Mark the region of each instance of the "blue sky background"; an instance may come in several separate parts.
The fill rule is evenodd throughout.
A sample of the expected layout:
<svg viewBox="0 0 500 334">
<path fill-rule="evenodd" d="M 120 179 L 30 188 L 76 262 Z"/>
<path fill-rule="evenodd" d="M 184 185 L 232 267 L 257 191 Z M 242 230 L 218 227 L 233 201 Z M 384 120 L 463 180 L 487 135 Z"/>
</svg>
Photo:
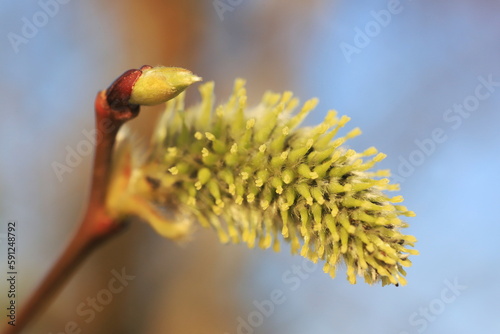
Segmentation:
<svg viewBox="0 0 500 334">
<path fill-rule="evenodd" d="M 241 317 L 246 320 L 256 309 L 254 303 L 269 299 L 273 289 L 283 291 L 285 298 L 254 332 L 259 333 L 395 333 L 500 333 L 498 310 L 500 291 L 496 279 L 500 257 L 496 248 L 500 231 L 497 193 L 500 165 L 500 85 L 454 129 L 443 117 L 449 109 L 473 96 L 482 76 L 500 83 L 500 3 L 489 1 L 438 1 L 400 1 L 399 11 L 369 39 L 369 44 L 347 59 L 341 49 L 342 42 L 355 46 L 356 31 L 376 24 L 371 11 L 388 10 L 388 1 L 312 1 L 307 16 L 279 22 L 283 27 L 270 50 L 285 58 L 293 71 L 286 82 L 270 82 L 271 89 L 292 89 L 303 101 L 314 96 L 320 97 L 320 104 L 307 120 L 308 125 L 322 120 L 327 110 L 334 109 L 353 118 L 347 128 L 361 127 L 363 135 L 351 141 L 349 146 L 361 150 L 373 145 L 389 156 L 379 166 L 397 172 L 403 160 L 419 154 L 416 142 L 430 139 L 434 130 L 440 128 L 446 137 L 403 181 L 400 193 L 405 197 L 405 204 L 418 215 L 408 220 L 411 226 L 407 231 L 418 238 L 417 248 L 422 254 L 413 257 L 406 287 L 381 287 L 347 283 L 343 269 L 333 281 L 318 267 L 301 280 L 296 290 L 283 278 L 294 265 L 303 266 L 303 259 L 287 254 L 256 250 L 245 253 L 245 274 L 235 293 L 243 310 Z M 28 43 L 20 45 L 18 54 L 14 51 L 8 37 L 10 32 L 21 33 L 22 17 L 32 15 L 41 8 L 35 1 L 17 2 L 2 1 L 0 8 L 0 52 L 2 121 L 0 127 L 0 222 L 15 218 L 20 224 L 20 264 L 26 274 L 22 283 L 31 286 L 60 248 L 54 246 L 52 238 L 65 238 L 74 226 L 55 223 L 74 220 L 82 210 L 86 194 L 81 185 L 87 181 L 91 160 L 89 156 L 60 184 L 51 167 L 51 162 L 64 160 L 66 144 L 74 148 L 82 138 L 81 131 L 93 127 L 92 103 L 94 94 L 127 68 L 124 61 L 111 59 L 110 55 L 126 43 L 113 21 L 118 19 L 100 11 L 94 3 L 71 1 L 60 8 Z M 226 82 L 237 76 L 259 76 L 249 66 L 254 60 L 252 34 L 261 22 L 251 21 L 270 4 L 262 1 L 243 2 L 221 20 L 212 6 L 204 6 L 208 16 L 197 74 Z M 447 286 L 456 281 L 462 288 L 451 303 L 444 302 L 443 296 L 453 296 Z M 226 331 L 236 334 L 239 319 L 234 319 Z M 285 1 L 270 8 L 293 5 Z M 65 205 L 64 211 L 50 209 Z M 424 308 L 431 309 L 426 319 Z M 241 252 L 244 247 L 233 246 Z"/>
</svg>

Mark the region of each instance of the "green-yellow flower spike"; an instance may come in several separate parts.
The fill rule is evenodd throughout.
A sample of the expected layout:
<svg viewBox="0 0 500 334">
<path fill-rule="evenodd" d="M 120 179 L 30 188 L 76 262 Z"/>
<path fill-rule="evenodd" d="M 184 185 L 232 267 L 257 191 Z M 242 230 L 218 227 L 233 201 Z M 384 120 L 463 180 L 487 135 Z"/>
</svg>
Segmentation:
<svg viewBox="0 0 500 334">
<path fill-rule="evenodd" d="M 324 270 L 334 278 L 338 264 L 343 263 L 347 266 L 347 279 L 353 284 L 360 275 L 367 283 L 406 284 L 404 268 L 412 265 L 407 256 L 419 253 L 412 248 L 417 239 L 400 232 L 408 225 L 399 217 L 415 215 L 400 204 L 402 196 L 390 197 L 385 192 L 399 189 L 397 185 L 389 184 L 388 171 L 372 171 L 373 166 L 385 157 L 374 148 L 359 152 L 341 147 L 345 141 L 360 134 L 360 129 L 351 130 L 346 136 L 335 138 L 339 129 L 349 121 L 348 117 L 338 117 L 335 111 L 328 112 L 323 123 L 311 128 L 296 128 L 317 103 L 315 99 L 309 101 L 296 113 L 292 113 L 299 101 L 289 92 L 282 94 L 266 93 L 258 107 L 248 109 L 244 80 L 237 80 L 233 93 L 227 102 L 214 108 L 213 83 L 208 83 L 200 87 L 203 102 L 184 111 L 183 94 L 168 102 L 166 111 L 156 129 L 147 159 L 133 169 L 127 182 L 123 178 L 115 177 L 122 186 L 115 187 L 114 195 L 136 200 L 109 200 L 114 211 L 138 216 L 149 222 L 163 235 L 177 237 L 188 231 L 186 221 L 197 221 L 205 227 L 213 227 L 222 242 L 245 243 L 250 247 L 272 248 L 279 251 L 282 240 L 290 242 L 292 253 L 299 253 L 312 261 L 324 261 Z M 171 219 L 161 218 L 166 212 Z M 151 97 L 151 103 L 161 98 Z"/>
<path fill-rule="evenodd" d="M 195 75 L 190 71 L 182 68 L 174 67 L 153 67 L 142 70 L 142 75 L 138 78 L 133 87 L 130 97 L 129 103 L 140 105 L 155 105 L 163 103 L 173 98 L 183 91 L 189 86 L 194 83 L 202 80 L 201 78 Z"/>
</svg>

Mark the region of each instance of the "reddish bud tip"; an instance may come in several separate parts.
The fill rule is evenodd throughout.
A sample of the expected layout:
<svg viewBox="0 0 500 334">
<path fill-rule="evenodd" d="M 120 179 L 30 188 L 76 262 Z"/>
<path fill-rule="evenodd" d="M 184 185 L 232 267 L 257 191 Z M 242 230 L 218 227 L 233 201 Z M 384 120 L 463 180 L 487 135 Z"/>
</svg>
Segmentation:
<svg viewBox="0 0 500 334">
<path fill-rule="evenodd" d="M 142 75 L 142 70 L 132 69 L 125 72 L 112 83 L 110 87 L 106 90 L 107 101 L 110 107 L 114 108 L 118 108 L 128 106 L 133 87 L 138 78 Z M 146 64 L 143 68 L 147 66 Z"/>
</svg>

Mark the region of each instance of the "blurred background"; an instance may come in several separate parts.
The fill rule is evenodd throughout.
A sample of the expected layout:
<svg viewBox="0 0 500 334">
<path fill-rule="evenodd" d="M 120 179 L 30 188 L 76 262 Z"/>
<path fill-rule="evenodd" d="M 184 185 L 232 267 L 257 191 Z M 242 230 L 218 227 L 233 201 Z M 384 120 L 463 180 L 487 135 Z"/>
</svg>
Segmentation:
<svg viewBox="0 0 500 334">
<path fill-rule="evenodd" d="M 69 150 L 76 150 L 93 126 L 93 103 L 96 92 L 105 88 L 125 70 L 146 64 L 187 67 L 207 81 L 214 79 L 219 102 L 227 98 L 235 77 L 247 78 L 250 104 L 258 102 L 262 92 L 291 90 L 304 101 L 316 95 L 321 102 L 305 123 L 319 123 L 330 108 L 352 117 L 348 130 L 359 125 L 364 134 L 348 143 L 359 151 L 373 145 L 389 156 L 378 167 L 392 169 L 408 207 L 417 213 L 406 233 L 416 235 L 421 256 L 413 256 L 406 287 L 349 285 L 342 268 L 335 280 L 296 256 L 291 256 L 287 247 L 280 253 L 249 249 L 243 246 L 219 244 L 213 231 L 199 229 L 190 242 L 179 245 L 158 236 L 146 225 L 136 224 L 93 254 L 51 305 L 24 333 L 65 333 L 73 321 L 83 333 L 287 333 L 291 334 L 372 333 L 500 333 L 498 312 L 500 289 L 495 282 L 500 257 L 496 247 L 500 230 L 496 187 L 500 184 L 499 126 L 500 122 L 500 3 L 496 1 L 344 1 L 226 0 L 204 1 L 129 0 L 109 1 L 32 0 L 0 3 L 0 100 L 2 120 L 0 124 L 0 246 L 1 252 L 0 309 L 6 308 L 5 230 L 8 220 L 18 221 L 18 302 L 22 302 L 50 268 L 74 230 L 87 200 L 92 154 L 85 155 L 70 171 L 57 175 L 52 164 L 64 163 Z M 161 108 L 145 108 L 133 125 L 137 141 L 145 144 Z M 124 272 L 131 277 L 121 292 L 109 296 L 105 291 L 114 274 Z M 198 101 L 196 86 L 188 91 L 189 102 Z M 281 292 L 280 303 L 269 307 L 271 296 Z"/>
</svg>

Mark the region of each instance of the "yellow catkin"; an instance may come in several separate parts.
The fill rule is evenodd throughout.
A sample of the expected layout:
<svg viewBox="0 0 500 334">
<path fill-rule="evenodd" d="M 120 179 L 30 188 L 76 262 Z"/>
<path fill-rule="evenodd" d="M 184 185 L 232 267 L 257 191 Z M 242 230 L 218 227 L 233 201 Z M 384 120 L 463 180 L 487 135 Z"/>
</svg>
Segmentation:
<svg viewBox="0 0 500 334">
<path fill-rule="evenodd" d="M 113 200 L 113 212 L 123 212 L 137 216 L 161 206 L 181 222 L 189 218 L 215 230 L 222 242 L 245 243 L 250 247 L 280 249 L 280 238 L 289 243 L 291 252 L 298 253 L 312 261 L 325 261 L 323 270 L 334 278 L 339 264 L 345 265 L 348 282 L 355 283 L 359 276 L 368 283 L 405 284 L 403 267 L 411 265 L 409 256 L 419 254 L 412 248 L 416 241 L 415 237 L 402 234 L 402 229 L 409 225 L 400 217 L 411 217 L 415 214 L 399 203 L 404 199 L 400 196 L 388 196 L 386 192 L 398 190 L 399 186 L 388 182 L 389 170 L 372 170 L 386 156 L 372 147 L 361 152 L 341 147 L 348 140 L 362 133 L 357 127 L 341 138 L 336 135 L 347 123 L 350 117 L 337 115 L 336 111 L 328 111 L 322 123 L 310 128 L 297 128 L 306 116 L 318 103 L 317 99 L 309 100 L 293 115 L 299 101 L 288 91 L 282 94 L 266 93 L 260 105 L 248 112 L 245 84 L 244 80 L 236 80 L 232 94 L 225 104 L 216 104 L 213 94 L 213 82 L 201 86 L 202 103 L 185 111 L 183 94 L 170 101 L 153 137 L 154 148 L 142 164 L 137 164 L 131 184 L 124 190 L 113 192 L 114 196 L 145 197 L 140 201 L 122 201 L 128 203 L 151 203 L 151 208 L 120 206 L 121 200 Z M 155 228 L 161 224 L 159 212 L 154 221 Z"/>
</svg>

